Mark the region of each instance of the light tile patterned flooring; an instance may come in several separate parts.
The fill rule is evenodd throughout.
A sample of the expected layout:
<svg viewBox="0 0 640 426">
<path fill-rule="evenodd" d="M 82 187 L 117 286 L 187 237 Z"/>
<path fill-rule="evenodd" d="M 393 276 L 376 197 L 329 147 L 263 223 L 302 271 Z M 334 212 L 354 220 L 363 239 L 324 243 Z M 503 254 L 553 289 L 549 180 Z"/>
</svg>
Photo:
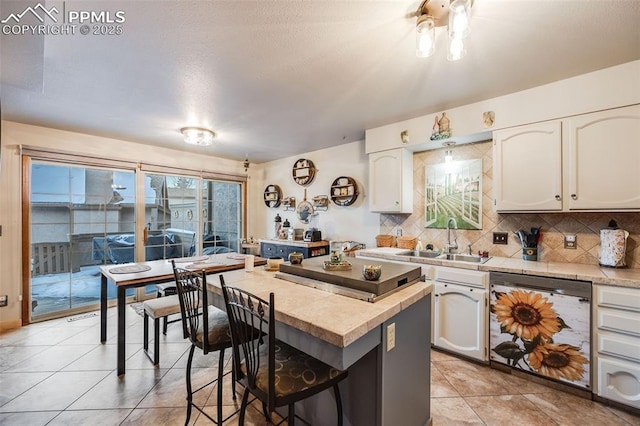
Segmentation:
<svg viewBox="0 0 640 426">
<path fill-rule="evenodd" d="M 127 371 L 123 378 L 116 377 L 116 332 L 115 309 L 109 309 L 108 344 L 99 344 L 99 316 L 80 317 L 72 322 L 64 318 L 31 325 L 0 335 L 0 425 L 110 425 L 127 424 L 160 426 L 184 424 L 186 412 L 184 376 L 189 344 L 183 341 L 179 324 L 170 325 L 167 336 L 161 336 L 161 364 L 156 369 L 142 352 L 142 318 L 127 308 Z M 432 351 L 431 409 L 434 426 L 475 424 L 500 425 L 640 425 L 640 417 L 553 389 L 436 351 Z M 194 381 L 203 383 L 216 374 L 217 356 L 211 355 L 194 357 Z M 198 396 L 199 403 L 205 405 L 208 413 L 215 417 L 215 387 Z M 247 416 L 247 425 L 267 425 L 258 407 L 250 407 Z M 194 411 L 190 424 L 195 425 L 211 424 L 207 418 Z M 233 400 L 226 394 L 224 412 L 231 413 L 235 408 Z M 239 424 L 235 415 L 228 424 L 233 426 Z"/>
</svg>

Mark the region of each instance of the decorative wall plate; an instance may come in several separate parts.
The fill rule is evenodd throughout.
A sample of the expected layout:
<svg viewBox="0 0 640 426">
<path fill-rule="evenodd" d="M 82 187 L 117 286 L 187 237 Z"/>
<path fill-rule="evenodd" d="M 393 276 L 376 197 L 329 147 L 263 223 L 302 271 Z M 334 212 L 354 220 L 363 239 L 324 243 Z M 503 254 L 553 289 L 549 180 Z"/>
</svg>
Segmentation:
<svg viewBox="0 0 640 426">
<path fill-rule="evenodd" d="M 314 213 L 314 208 L 312 204 L 306 199 L 306 188 L 304 191 L 304 197 L 303 201 L 298 204 L 296 211 L 298 218 L 302 223 L 308 224 L 311 217 Z"/>
</svg>

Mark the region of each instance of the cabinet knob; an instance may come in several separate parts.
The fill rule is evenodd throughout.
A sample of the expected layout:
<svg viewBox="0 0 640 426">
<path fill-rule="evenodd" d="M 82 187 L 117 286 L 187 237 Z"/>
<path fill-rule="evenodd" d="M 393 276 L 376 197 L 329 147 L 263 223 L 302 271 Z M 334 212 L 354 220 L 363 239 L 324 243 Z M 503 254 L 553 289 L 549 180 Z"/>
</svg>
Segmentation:
<svg viewBox="0 0 640 426">
<path fill-rule="evenodd" d="M 558 202 L 559 201 L 561 200 L 561 196 L 557 194 L 556 196 L 555 194 L 555 198 Z"/>
<path fill-rule="evenodd" d="M 399 205 L 399 201 L 395 201 L 395 205 Z"/>
<path fill-rule="evenodd" d="M 571 194 L 571 198 L 574 200 L 577 200 L 577 195 L 575 194 Z"/>
</svg>

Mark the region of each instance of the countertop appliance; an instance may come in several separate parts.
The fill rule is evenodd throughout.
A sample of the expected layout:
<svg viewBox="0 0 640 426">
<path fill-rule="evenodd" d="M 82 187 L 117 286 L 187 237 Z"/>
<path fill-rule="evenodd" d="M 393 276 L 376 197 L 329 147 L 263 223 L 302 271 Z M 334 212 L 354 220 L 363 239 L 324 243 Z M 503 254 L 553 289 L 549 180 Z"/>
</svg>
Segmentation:
<svg viewBox="0 0 640 426">
<path fill-rule="evenodd" d="M 287 239 L 290 241 L 296 241 L 303 240 L 303 238 L 304 230 L 299 228 L 289 228 L 288 230 Z"/>
<path fill-rule="evenodd" d="M 324 256 L 316 258 L 306 259 L 299 265 L 293 265 L 286 263 L 281 264 L 276 276 L 295 283 L 346 296 L 370 302 L 374 302 L 381 299 L 406 286 L 414 283 L 422 278 L 420 266 L 382 261 L 375 264 L 382 265 L 382 273 L 380 279 L 376 281 L 368 281 L 363 278 L 362 270 L 364 265 L 371 264 L 368 260 L 356 258 L 349 258 L 350 269 L 336 270 L 325 270 L 324 263 L 328 258 Z"/>
<path fill-rule="evenodd" d="M 321 235 L 321 231 L 320 231 L 316 229 L 309 229 L 305 231 L 303 240 L 306 242 L 314 242 L 321 241 L 322 239 Z"/>
<path fill-rule="evenodd" d="M 512 368 L 585 389 L 591 390 L 590 320 L 591 282 L 496 272 L 491 272 L 490 277 L 490 355 L 491 363 L 505 364 Z"/>
<path fill-rule="evenodd" d="M 434 292 L 432 316 L 433 332 L 433 346 L 484 362 L 488 362 L 488 332 L 487 328 L 488 316 L 488 296 L 489 276 L 488 272 L 438 266 L 434 268 Z"/>
</svg>

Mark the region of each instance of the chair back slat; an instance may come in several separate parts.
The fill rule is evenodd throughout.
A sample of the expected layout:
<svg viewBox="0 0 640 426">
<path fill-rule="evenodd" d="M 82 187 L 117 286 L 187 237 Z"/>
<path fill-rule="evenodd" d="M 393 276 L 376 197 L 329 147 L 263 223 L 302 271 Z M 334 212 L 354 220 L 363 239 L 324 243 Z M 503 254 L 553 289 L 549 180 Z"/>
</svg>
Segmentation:
<svg viewBox="0 0 640 426">
<path fill-rule="evenodd" d="M 257 388 L 256 383 L 258 372 L 261 368 L 267 368 L 269 384 L 267 398 L 267 405 L 271 413 L 275 405 L 275 339 L 274 294 L 270 293 L 269 302 L 239 288 L 227 286 L 224 281 L 224 277 L 219 275 L 231 330 L 234 362 L 238 376 L 244 378 L 247 386 L 255 392 Z M 267 343 L 268 357 L 268 365 L 261 365 L 260 350 Z M 245 368 L 240 368 L 241 363 Z"/>
<path fill-rule="evenodd" d="M 208 353 L 209 342 L 208 341 L 208 333 L 201 331 L 209 329 L 208 320 L 208 301 L 206 287 L 206 275 L 204 271 L 198 272 L 188 270 L 176 267 L 174 261 L 172 260 L 176 285 L 180 303 L 184 337 L 189 338 L 192 343 L 203 349 L 204 354 Z M 197 337 L 200 330 L 200 339 Z"/>
</svg>

